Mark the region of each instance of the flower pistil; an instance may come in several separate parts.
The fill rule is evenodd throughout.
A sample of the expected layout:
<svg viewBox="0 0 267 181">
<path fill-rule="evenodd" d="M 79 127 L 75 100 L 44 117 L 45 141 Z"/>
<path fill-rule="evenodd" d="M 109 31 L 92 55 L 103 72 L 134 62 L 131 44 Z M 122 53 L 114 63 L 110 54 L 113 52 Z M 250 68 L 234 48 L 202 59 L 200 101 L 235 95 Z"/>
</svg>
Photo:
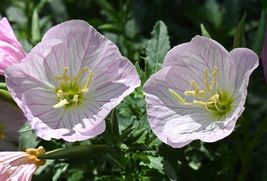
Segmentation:
<svg viewBox="0 0 267 181">
<path fill-rule="evenodd" d="M 68 108 L 74 105 L 76 106 L 81 103 L 83 99 L 85 94 L 89 91 L 89 88 L 93 78 L 93 72 L 89 70 L 90 69 L 86 66 L 78 72 L 78 74 L 73 78 L 70 77 L 72 76 L 68 76 L 69 68 L 70 67 L 66 67 L 65 66 L 64 71 L 62 76 L 56 76 L 55 79 L 62 81 L 60 85 L 56 90 L 57 99 L 58 103 L 52 106 L 56 109 L 59 108 L 64 107 Z M 83 81 L 80 81 L 82 77 L 82 76 L 87 73 L 88 74 L 84 84 Z"/>
</svg>

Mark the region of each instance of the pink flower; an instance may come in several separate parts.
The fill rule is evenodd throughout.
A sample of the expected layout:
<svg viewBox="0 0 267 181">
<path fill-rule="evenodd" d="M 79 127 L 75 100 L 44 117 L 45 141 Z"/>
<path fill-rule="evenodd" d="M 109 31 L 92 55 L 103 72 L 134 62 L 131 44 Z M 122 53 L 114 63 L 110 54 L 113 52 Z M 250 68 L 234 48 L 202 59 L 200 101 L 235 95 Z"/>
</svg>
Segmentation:
<svg viewBox="0 0 267 181">
<path fill-rule="evenodd" d="M 266 26 L 265 38 L 263 46 L 261 53 L 261 60 L 263 65 L 264 73 L 265 81 L 267 84 L 267 28 Z"/>
<path fill-rule="evenodd" d="M 190 42 L 181 44 L 170 50 L 166 55 L 162 69 L 150 77 L 144 86 L 144 92 L 146 97 L 148 120 L 153 131 L 159 139 L 173 147 L 182 147 L 197 139 L 206 142 L 214 142 L 228 136 L 233 130 L 237 120 L 244 110 L 244 106 L 247 94 L 247 88 L 250 75 L 258 65 L 258 56 L 252 51 L 245 48 L 237 48 L 229 52 L 222 47 L 219 43 L 206 37 L 196 36 Z"/>
<path fill-rule="evenodd" d="M 0 100 L 0 108 L 1 112 L 0 117 L 0 151 L 13 150 L 17 150 L 18 136 L 18 131 L 26 120 L 22 111 L 17 107 L 6 102 Z"/>
<path fill-rule="evenodd" d="M 20 151 L 16 152 L 0 152 L 0 180 L 3 181 L 30 181 L 37 167 L 44 164 L 43 160 L 38 159 L 39 156 L 43 155 L 45 151 L 43 147 L 40 147 L 36 149 L 29 148 L 31 149 L 28 149 L 24 152 Z"/>
<path fill-rule="evenodd" d="M 38 136 L 46 140 L 53 138 L 58 139 L 62 138 L 67 141 L 78 141 L 88 139 L 96 136 L 105 130 L 105 117 L 109 114 L 111 110 L 121 102 L 125 96 L 129 95 L 134 89 L 140 85 L 140 79 L 132 63 L 126 58 L 121 55 L 117 47 L 109 40 L 96 31 L 92 26 L 85 22 L 80 20 L 71 20 L 55 26 L 48 31 L 44 36 L 41 42 L 32 50 L 22 62 L 14 65 L 6 69 L 6 81 L 10 91 L 14 99 L 24 112 L 32 127 Z"/>
<path fill-rule="evenodd" d="M 23 49 L 17 39 L 7 19 L 6 18 L 2 18 L 2 19 L 0 22 L 0 74 L 3 75 L 4 75 L 4 70 L 8 67 L 12 65 L 21 61 L 26 55 Z"/>
</svg>

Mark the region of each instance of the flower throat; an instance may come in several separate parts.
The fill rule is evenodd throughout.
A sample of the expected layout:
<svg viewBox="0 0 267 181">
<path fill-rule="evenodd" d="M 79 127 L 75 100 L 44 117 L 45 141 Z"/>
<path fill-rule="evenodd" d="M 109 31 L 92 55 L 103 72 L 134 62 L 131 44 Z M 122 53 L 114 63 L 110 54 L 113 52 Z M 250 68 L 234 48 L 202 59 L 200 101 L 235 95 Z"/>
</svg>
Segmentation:
<svg viewBox="0 0 267 181">
<path fill-rule="evenodd" d="M 179 104 L 184 105 L 192 106 L 196 107 L 200 107 L 211 113 L 216 119 L 219 119 L 223 117 L 228 113 L 232 111 L 232 106 L 233 100 L 229 94 L 225 91 L 221 91 L 217 90 L 216 84 L 218 68 L 215 65 L 214 68 L 212 72 L 212 79 L 210 84 L 209 80 L 208 69 L 205 70 L 204 75 L 204 83 L 205 81 L 204 89 L 200 89 L 200 86 L 193 80 L 191 81 L 191 85 L 192 89 L 186 90 L 184 93 L 185 97 L 186 96 L 194 97 L 193 98 L 192 102 L 188 102 L 172 89 L 168 89 L 169 92 L 172 96 Z"/>
<path fill-rule="evenodd" d="M 52 106 L 56 109 L 63 107 L 67 108 L 79 105 L 82 101 L 84 98 L 84 94 L 85 94 L 89 91 L 89 87 L 92 81 L 93 76 L 93 72 L 89 70 L 87 66 L 78 72 L 78 73 L 76 77 L 72 78 L 69 76 L 68 77 L 69 67 L 64 67 L 64 71 L 62 76 L 56 76 L 55 79 L 63 82 L 61 84 L 56 90 L 57 99 L 58 103 Z M 87 79 L 83 82 L 80 80 L 84 74 L 87 74 Z"/>
</svg>

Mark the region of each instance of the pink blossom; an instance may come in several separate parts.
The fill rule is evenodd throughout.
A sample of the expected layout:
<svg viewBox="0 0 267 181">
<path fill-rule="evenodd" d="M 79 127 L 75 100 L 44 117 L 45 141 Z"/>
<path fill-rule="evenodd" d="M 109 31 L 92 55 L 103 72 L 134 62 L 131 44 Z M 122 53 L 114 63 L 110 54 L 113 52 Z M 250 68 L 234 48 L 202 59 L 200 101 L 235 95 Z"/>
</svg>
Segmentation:
<svg viewBox="0 0 267 181">
<path fill-rule="evenodd" d="M 78 141 L 88 139 L 96 136 L 105 130 L 105 118 L 110 112 L 115 107 L 140 84 L 140 79 L 132 63 L 126 58 L 121 55 L 116 45 L 96 31 L 92 26 L 85 22 L 80 20 L 72 20 L 57 25 L 49 30 L 44 36 L 42 40 L 27 56 L 22 62 L 7 68 L 5 72 L 7 84 L 14 99 L 24 112 L 32 127 L 38 136 L 46 140 L 53 138 L 58 139 L 63 139 L 67 141 Z"/>
<path fill-rule="evenodd" d="M 42 155 L 43 155 L 45 151 L 43 147 L 40 147 L 36 149 L 27 149 L 24 153 L 23 151 L 11 152 L 0 152 L 0 180 L 11 181 L 30 181 L 37 167 L 44 164 L 44 161 L 43 161 L 37 158 Z"/>
<path fill-rule="evenodd" d="M 153 131 L 159 139 L 173 147 L 182 147 L 188 144 L 194 140 L 200 140 L 206 142 L 214 142 L 228 136 L 234 129 L 237 120 L 244 110 L 244 106 L 247 94 L 247 88 L 250 75 L 258 65 L 258 57 L 254 52 L 246 48 L 237 48 L 229 52 L 217 42 L 206 37 L 196 36 L 190 42 L 181 44 L 171 49 L 166 55 L 162 69 L 150 77 L 144 86 L 144 92 L 146 97 L 148 120 Z"/>
<path fill-rule="evenodd" d="M 3 75 L 4 75 L 4 70 L 8 67 L 12 65 L 21 61 L 26 55 L 21 45 L 16 38 L 16 37 L 7 19 L 5 17 L 1 19 L 0 24 L 0 74 Z"/>
</svg>

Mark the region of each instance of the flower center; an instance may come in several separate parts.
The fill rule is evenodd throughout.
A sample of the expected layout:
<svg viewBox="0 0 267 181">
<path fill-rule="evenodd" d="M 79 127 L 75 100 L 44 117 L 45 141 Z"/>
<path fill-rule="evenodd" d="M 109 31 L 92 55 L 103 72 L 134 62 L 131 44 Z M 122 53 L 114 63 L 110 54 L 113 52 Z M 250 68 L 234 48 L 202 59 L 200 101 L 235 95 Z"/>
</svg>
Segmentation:
<svg viewBox="0 0 267 181">
<path fill-rule="evenodd" d="M 200 87 L 193 79 L 191 82 L 191 87 L 193 87 L 186 91 L 185 90 L 184 95 L 188 97 L 193 97 L 192 102 L 188 102 L 172 89 L 168 89 L 169 92 L 176 101 L 182 105 L 194 106 L 195 107 L 200 107 L 211 113 L 214 118 L 218 120 L 224 116 L 228 113 L 232 111 L 232 107 L 233 99 L 227 91 L 219 91 L 216 86 L 217 74 L 218 71 L 217 66 L 215 66 L 212 73 L 212 79 L 210 84 L 209 80 L 208 69 L 205 70 L 204 75 L 204 83 L 205 81 L 204 89 L 200 89 Z"/>
<path fill-rule="evenodd" d="M 4 125 L 0 123 L 0 140 L 5 138 Z"/>
<path fill-rule="evenodd" d="M 62 76 L 56 76 L 55 79 L 62 81 L 60 86 L 59 86 L 56 90 L 57 99 L 58 103 L 52 106 L 56 109 L 63 107 L 67 108 L 75 106 L 77 106 L 81 103 L 84 98 L 84 95 L 89 91 L 89 87 L 92 81 L 93 76 L 93 72 L 89 70 L 90 69 L 86 66 L 78 73 L 76 77 L 72 78 L 68 75 L 69 69 L 69 67 L 65 67 L 64 71 Z M 87 77 L 85 81 L 81 81 L 81 78 L 87 73 Z"/>
<path fill-rule="evenodd" d="M 45 151 L 44 147 L 40 146 L 37 149 L 31 148 L 26 149 L 25 151 L 28 155 L 27 156 L 28 159 L 38 166 L 42 165 L 46 162 L 43 160 L 41 160 L 37 158 L 43 155 L 44 155 Z"/>
</svg>

